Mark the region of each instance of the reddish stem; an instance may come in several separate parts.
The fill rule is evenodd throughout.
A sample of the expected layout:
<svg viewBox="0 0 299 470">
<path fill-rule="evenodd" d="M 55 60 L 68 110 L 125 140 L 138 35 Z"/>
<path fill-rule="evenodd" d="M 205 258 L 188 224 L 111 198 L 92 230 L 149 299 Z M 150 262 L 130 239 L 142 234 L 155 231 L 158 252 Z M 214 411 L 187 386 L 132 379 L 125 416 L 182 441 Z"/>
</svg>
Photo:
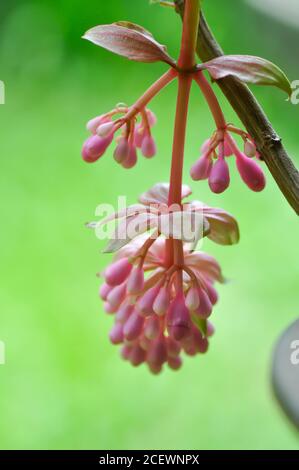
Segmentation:
<svg viewBox="0 0 299 470">
<path fill-rule="evenodd" d="M 121 119 L 122 123 L 124 121 L 131 120 L 137 114 L 142 111 L 151 100 L 164 88 L 172 81 L 174 80 L 177 75 L 176 69 L 171 68 L 154 83 L 136 102 L 130 109 L 126 115 Z"/>
<path fill-rule="evenodd" d="M 222 130 L 226 128 L 226 123 L 225 118 L 217 98 L 212 88 L 202 72 L 194 73 L 194 79 L 199 86 L 208 104 L 214 118 L 217 128 Z"/>
<path fill-rule="evenodd" d="M 195 52 L 200 11 L 199 0 L 186 0 L 183 27 L 181 46 L 181 50 L 178 62 L 179 71 L 178 82 L 178 92 L 174 134 L 170 183 L 169 196 L 168 204 L 170 206 L 174 204 L 181 205 L 182 181 L 186 129 L 188 108 L 192 78 L 188 72 L 195 66 Z M 183 243 L 181 240 L 167 239 L 166 262 L 169 265 L 174 264 L 180 267 L 184 267 L 184 260 Z M 177 284 L 180 289 L 182 285 L 182 271 L 180 270 L 177 275 Z"/>
</svg>

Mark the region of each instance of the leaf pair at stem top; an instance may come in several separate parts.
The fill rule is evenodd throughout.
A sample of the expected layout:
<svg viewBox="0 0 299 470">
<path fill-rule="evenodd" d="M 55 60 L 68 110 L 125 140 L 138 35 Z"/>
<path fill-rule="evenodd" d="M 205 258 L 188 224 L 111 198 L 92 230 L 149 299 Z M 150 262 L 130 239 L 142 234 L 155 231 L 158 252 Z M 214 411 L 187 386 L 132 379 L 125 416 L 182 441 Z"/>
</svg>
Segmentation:
<svg viewBox="0 0 299 470">
<path fill-rule="evenodd" d="M 152 34 L 142 27 L 130 22 L 121 21 L 113 24 L 96 26 L 87 31 L 83 37 L 97 45 L 117 54 L 132 60 L 140 62 L 153 62 L 162 61 L 168 64 L 172 67 L 176 68 L 176 61 L 169 55 L 165 46 L 156 41 Z M 290 96 L 292 92 L 291 84 L 282 70 L 270 61 L 259 57 L 247 55 L 225 55 L 210 61 L 197 65 L 196 70 L 207 70 L 213 79 L 217 80 L 225 77 L 231 75 L 246 83 L 275 86 L 283 90 Z"/>
</svg>

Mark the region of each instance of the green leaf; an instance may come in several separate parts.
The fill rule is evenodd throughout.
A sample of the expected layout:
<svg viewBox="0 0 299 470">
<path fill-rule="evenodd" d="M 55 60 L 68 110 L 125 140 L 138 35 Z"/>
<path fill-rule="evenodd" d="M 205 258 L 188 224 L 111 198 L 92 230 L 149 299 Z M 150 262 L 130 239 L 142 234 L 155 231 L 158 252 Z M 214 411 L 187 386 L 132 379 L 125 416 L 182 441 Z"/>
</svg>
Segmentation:
<svg viewBox="0 0 299 470">
<path fill-rule="evenodd" d="M 202 333 L 203 337 L 206 337 L 207 335 L 207 320 L 201 319 L 198 316 L 194 315 L 192 316 L 192 320 L 195 325 L 200 331 Z"/>
<path fill-rule="evenodd" d="M 250 83 L 260 85 L 275 86 L 283 90 L 290 96 L 292 92 L 291 85 L 288 79 L 282 70 L 270 61 L 259 57 L 246 55 L 225 55 L 199 65 L 198 68 L 201 70 L 205 69 L 209 71 L 213 79 L 217 80 L 230 75 L 235 77 L 246 83 Z"/>
</svg>

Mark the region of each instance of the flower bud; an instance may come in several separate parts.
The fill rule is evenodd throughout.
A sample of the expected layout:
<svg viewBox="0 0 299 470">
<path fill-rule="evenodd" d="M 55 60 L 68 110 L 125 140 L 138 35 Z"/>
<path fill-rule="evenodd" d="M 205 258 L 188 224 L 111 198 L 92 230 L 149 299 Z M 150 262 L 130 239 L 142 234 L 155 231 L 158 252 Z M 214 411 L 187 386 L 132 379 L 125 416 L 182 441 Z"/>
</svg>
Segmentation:
<svg viewBox="0 0 299 470">
<path fill-rule="evenodd" d="M 167 358 L 167 351 L 165 342 L 163 336 L 161 336 L 153 342 L 148 352 L 147 356 L 147 360 L 148 364 L 158 367 L 161 367 L 164 362 L 166 362 Z"/>
<path fill-rule="evenodd" d="M 124 338 L 123 335 L 123 328 L 122 324 L 118 323 L 115 323 L 109 334 L 110 341 L 115 345 L 120 344 L 122 343 Z"/>
<path fill-rule="evenodd" d="M 199 305 L 199 299 L 198 288 L 193 286 L 189 289 L 189 290 L 186 297 L 186 305 L 188 309 L 192 311 L 197 309 Z"/>
<path fill-rule="evenodd" d="M 209 184 L 210 188 L 214 193 L 218 194 L 224 192 L 228 187 L 230 183 L 230 179 L 229 170 L 228 166 L 224 158 L 219 157 L 213 167 L 210 173 L 209 178 Z"/>
<path fill-rule="evenodd" d="M 255 161 L 251 159 L 240 153 L 236 159 L 236 164 L 240 175 L 242 179 L 249 188 L 253 191 L 258 192 L 262 191 L 265 187 L 266 182 L 264 174 L 262 170 Z"/>
<path fill-rule="evenodd" d="M 126 284 L 124 283 L 120 285 L 113 288 L 110 292 L 107 297 L 107 300 L 113 308 L 118 308 L 121 304 L 125 298 L 126 294 Z"/>
<path fill-rule="evenodd" d="M 179 341 L 189 336 L 190 334 L 191 323 L 189 311 L 185 304 L 183 293 L 179 293 L 172 302 L 169 309 L 167 316 L 167 322 L 168 330 L 170 335 L 174 340 Z"/>
<path fill-rule="evenodd" d="M 125 303 L 121 305 L 116 314 L 116 318 L 115 316 L 116 321 L 117 321 L 124 324 L 128 319 L 132 313 L 134 309 L 134 306 L 128 303 Z"/>
<path fill-rule="evenodd" d="M 256 147 L 254 143 L 252 141 L 246 140 L 244 146 L 244 152 L 247 157 L 252 158 L 256 156 Z"/>
<path fill-rule="evenodd" d="M 179 370 L 181 368 L 182 364 L 182 359 L 179 357 L 173 357 L 175 358 L 169 357 L 167 363 L 168 361 L 168 366 L 173 370 Z"/>
<path fill-rule="evenodd" d="M 96 135 L 93 135 L 87 139 L 84 144 L 82 150 L 82 157 L 86 163 L 93 163 L 99 159 L 103 155 L 110 144 L 111 144 L 112 140 L 111 136 L 103 138 Z"/>
<path fill-rule="evenodd" d="M 96 131 L 99 126 L 104 123 L 108 121 L 108 118 L 103 115 L 99 116 L 98 116 L 88 121 L 87 125 L 86 126 L 87 130 L 91 132 L 92 134 L 96 134 Z"/>
<path fill-rule="evenodd" d="M 170 297 L 169 288 L 165 286 L 160 289 L 160 290 L 154 302 L 153 307 L 154 312 L 158 315 L 161 316 L 165 315 L 169 307 L 170 301 Z"/>
<path fill-rule="evenodd" d="M 137 155 L 136 146 L 134 145 L 130 145 L 129 153 L 126 159 L 120 163 L 125 169 L 130 169 L 134 167 L 136 165 L 137 161 Z"/>
<path fill-rule="evenodd" d="M 190 174 L 191 178 L 195 181 L 203 180 L 208 178 L 212 168 L 213 163 L 212 162 L 211 158 L 206 155 L 204 155 L 191 167 Z"/>
<path fill-rule="evenodd" d="M 139 312 L 134 311 L 126 322 L 123 330 L 125 338 L 129 341 L 131 341 L 136 340 L 141 333 L 143 328 L 144 322 L 144 318 L 137 313 Z"/>
<path fill-rule="evenodd" d="M 202 289 L 198 289 L 199 299 L 199 305 L 197 309 L 193 312 L 201 318 L 205 319 L 211 315 L 212 311 L 212 304 L 207 293 Z"/>
<path fill-rule="evenodd" d="M 154 313 L 153 308 L 153 304 L 158 293 L 160 289 L 160 288 L 159 284 L 158 286 L 156 285 L 148 290 L 140 299 L 138 303 L 138 309 L 143 316 L 148 316 L 153 314 Z"/>
<path fill-rule="evenodd" d="M 130 149 L 129 144 L 127 139 L 123 137 L 118 143 L 116 148 L 114 152 L 114 158 L 117 163 L 121 163 L 128 158 L 129 153 Z"/>
<path fill-rule="evenodd" d="M 151 158 L 155 156 L 157 151 L 155 142 L 152 136 L 148 135 L 146 136 L 145 136 L 142 142 L 141 149 L 143 156 L 147 158 Z"/>
<path fill-rule="evenodd" d="M 133 294 L 137 294 L 141 292 L 144 286 L 144 274 L 143 269 L 138 266 L 136 267 L 134 267 L 134 268 L 130 274 L 127 284 L 127 289 L 128 293 Z"/>
<path fill-rule="evenodd" d="M 107 297 L 109 293 L 112 289 L 112 286 L 108 285 L 107 283 L 103 283 L 101 287 L 100 286 L 99 294 L 100 298 L 105 301 L 107 300 Z"/>
<path fill-rule="evenodd" d="M 144 328 L 144 334 L 147 339 L 152 340 L 156 339 L 159 334 L 160 330 L 160 323 L 159 318 L 155 315 L 153 315 L 146 320 Z"/>
<path fill-rule="evenodd" d="M 133 346 L 133 347 L 130 354 L 130 362 L 134 367 L 138 367 L 140 365 L 144 362 L 145 362 L 146 356 L 146 352 L 137 344 Z"/>
<path fill-rule="evenodd" d="M 233 155 L 233 149 L 232 151 L 231 147 L 229 143 L 229 140 L 226 138 L 224 138 L 224 157 L 228 157 L 232 155 Z"/>
<path fill-rule="evenodd" d="M 148 122 L 150 126 L 151 127 L 155 126 L 157 122 L 157 118 L 155 114 L 155 113 L 148 109 L 146 110 L 148 121 Z"/>
<path fill-rule="evenodd" d="M 217 303 L 218 299 L 218 294 L 216 290 L 212 284 L 208 282 L 206 282 L 206 287 L 209 298 L 213 306 L 214 305 Z"/>
<path fill-rule="evenodd" d="M 141 148 L 143 140 L 145 136 L 144 130 L 142 126 L 143 125 L 138 124 L 135 128 L 134 133 L 134 143 L 137 148 Z"/>
<path fill-rule="evenodd" d="M 116 286 L 122 284 L 128 277 L 131 271 L 133 266 L 132 265 L 127 259 L 128 258 L 123 258 L 108 266 L 108 267 L 105 272 L 105 279 L 107 283 L 111 286 Z"/>
<path fill-rule="evenodd" d="M 115 126 L 115 124 L 113 121 L 109 121 L 102 124 L 96 129 L 96 134 L 101 137 L 106 137 L 112 135 L 113 135 L 113 131 Z"/>
</svg>

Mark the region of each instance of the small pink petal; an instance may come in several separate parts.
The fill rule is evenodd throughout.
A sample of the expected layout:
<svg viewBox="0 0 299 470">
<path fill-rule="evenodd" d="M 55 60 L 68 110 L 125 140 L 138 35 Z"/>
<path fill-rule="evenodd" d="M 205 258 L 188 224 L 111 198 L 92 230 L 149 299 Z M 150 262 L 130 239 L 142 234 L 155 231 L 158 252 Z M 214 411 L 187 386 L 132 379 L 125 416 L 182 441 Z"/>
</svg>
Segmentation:
<svg viewBox="0 0 299 470">
<path fill-rule="evenodd" d="M 125 298 L 126 294 L 126 284 L 124 283 L 122 284 L 117 286 L 113 288 L 110 292 L 107 297 L 107 300 L 113 308 L 118 308 L 121 304 Z"/>
<path fill-rule="evenodd" d="M 102 116 L 98 116 L 88 121 L 87 125 L 86 126 L 87 130 L 91 132 L 92 134 L 96 134 L 96 129 L 102 124 L 108 121 L 108 118 L 104 116 L 106 115 L 100 115 Z"/>
</svg>

